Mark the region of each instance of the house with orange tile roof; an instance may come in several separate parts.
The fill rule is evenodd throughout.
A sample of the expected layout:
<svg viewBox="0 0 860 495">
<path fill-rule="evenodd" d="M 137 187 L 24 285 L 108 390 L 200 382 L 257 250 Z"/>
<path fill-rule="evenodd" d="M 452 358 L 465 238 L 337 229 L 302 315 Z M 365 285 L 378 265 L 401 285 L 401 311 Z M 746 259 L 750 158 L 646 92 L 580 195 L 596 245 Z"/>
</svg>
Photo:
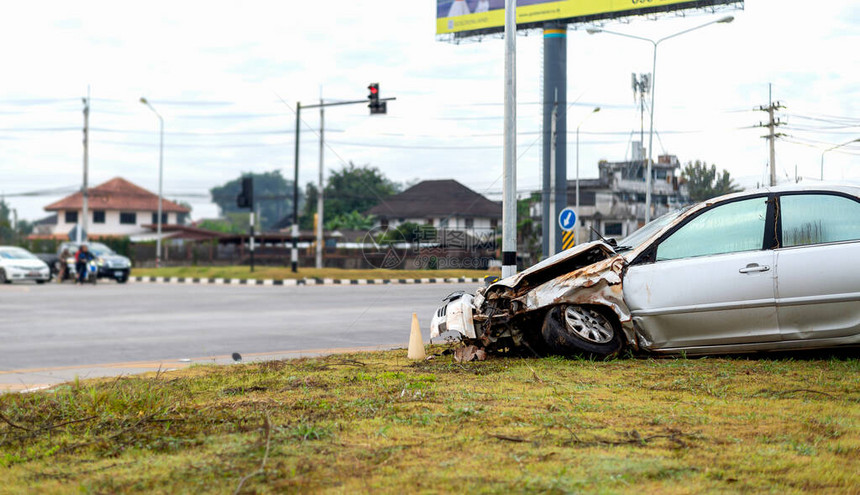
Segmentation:
<svg viewBox="0 0 860 495">
<path fill-rule="evenodd" d="M 90 238 L 113 236 L 126 236 L 152 232 L 151 228 L 144 227 L 157 223 L 158 195 L 151 192 L 122 178 L 117 177 L 88 190 L 88 212 L 87 233 Z M 45 210 L 56 214 L 56 222 L 45 226 L 50 231 L 43 237 L 66 238 L 75 226 L 82 222 L 83 197 L 81 191 L 46 206 Z M 162 198 L 162 224 L 182 224 L 190 209 L 171 201 Z"/>
</svg>

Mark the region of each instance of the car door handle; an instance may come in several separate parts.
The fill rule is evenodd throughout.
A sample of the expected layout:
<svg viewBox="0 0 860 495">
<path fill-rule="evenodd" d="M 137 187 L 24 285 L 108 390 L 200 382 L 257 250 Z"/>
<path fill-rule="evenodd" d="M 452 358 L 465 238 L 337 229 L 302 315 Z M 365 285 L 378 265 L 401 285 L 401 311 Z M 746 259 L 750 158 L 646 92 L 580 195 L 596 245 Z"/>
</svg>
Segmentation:
<svg viewBox="0 0 860 495">
<path fill-rule="evenodd" d="M 770 267 L 766 265 L 759 265 L 754 263 L 750 263 L 744 268 L 739 269 L 739 273 L 745 273 L 762 272 L 769 271 Z"/>
</svg>

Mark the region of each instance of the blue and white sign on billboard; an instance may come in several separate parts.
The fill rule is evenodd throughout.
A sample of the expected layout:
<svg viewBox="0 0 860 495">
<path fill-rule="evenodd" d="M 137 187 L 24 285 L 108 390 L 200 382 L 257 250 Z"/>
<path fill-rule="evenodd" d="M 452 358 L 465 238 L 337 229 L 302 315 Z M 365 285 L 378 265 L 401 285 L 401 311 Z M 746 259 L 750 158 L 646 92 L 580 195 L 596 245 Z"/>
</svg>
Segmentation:
<svg viewBox="0 0 860 495">
<path fill-rule="evenodd" d="M 572 207 L 565 207 L 559 214 L 558 221 L 560 228 L 564 231 L 568 231 L 573 230 L 576 225 L 576 213 Z"/>
</svg>

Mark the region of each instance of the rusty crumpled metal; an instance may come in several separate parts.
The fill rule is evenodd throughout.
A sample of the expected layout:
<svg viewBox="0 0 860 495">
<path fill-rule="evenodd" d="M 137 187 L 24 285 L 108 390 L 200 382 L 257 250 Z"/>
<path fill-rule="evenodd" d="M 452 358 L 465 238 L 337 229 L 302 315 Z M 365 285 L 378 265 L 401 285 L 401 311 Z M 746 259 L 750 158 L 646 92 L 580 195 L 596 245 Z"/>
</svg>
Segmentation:
<svg viewBox="0 0 860 495">
<path fill-rule="evenodd" d="M 608 306 L 615 312 L 622 323 L 631 322 L 631 314 L 623 299 L 622 282 L 622 275 L 627 262 L 623 256 L 618 255 L 557 277 L 528 292 L 516 299 L 523 303 L 524 311 L 531 311 L 560 304 L 599 305 Z"/>
<path fill-rule="evenodd" d="M 487 357 L 487 354 L 485 350 L 474 345 L 466 345 L 468 346 L 458 348 L 454 350 L 453 355 L 455 362 L 485 361 Z"/>
</svg>

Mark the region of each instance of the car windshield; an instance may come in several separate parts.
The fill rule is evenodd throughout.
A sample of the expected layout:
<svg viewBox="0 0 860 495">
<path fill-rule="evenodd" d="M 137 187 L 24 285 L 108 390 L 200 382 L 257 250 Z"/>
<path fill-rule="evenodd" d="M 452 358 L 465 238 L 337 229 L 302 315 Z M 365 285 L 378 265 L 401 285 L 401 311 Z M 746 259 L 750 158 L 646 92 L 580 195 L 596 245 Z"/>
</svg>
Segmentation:
<svg viewBox="0 0 860 495">
<path fill-rule="evenodd" d="M 23 249 L 17 248 L 9 248 L 0 250 L 0 258 L 14 260 L 18 260 L 39 259 L 27 251 Z"/>
<path fill-rule="evenodd" d="M 636 231 L 624 239 L 620 241 L 616 252 L 627 251 L 638 247 L 653 235 L 668 225 L 689 208 L 689 206 L 681 209 L 670 212 L 652 221 Z"/>
</svg>

